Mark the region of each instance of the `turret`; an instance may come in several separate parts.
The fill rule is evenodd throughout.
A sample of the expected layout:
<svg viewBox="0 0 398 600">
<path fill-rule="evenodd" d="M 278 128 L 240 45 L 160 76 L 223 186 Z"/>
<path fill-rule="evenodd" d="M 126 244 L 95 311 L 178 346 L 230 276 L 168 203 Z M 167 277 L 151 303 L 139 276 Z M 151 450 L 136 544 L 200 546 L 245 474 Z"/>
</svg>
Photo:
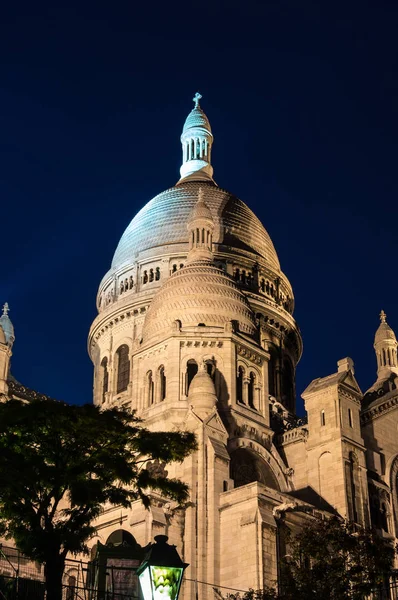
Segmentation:
<svg viewBox="0 0 398 600">
<path fill-rule="evenodd" d="M 3 395 L 7 395 L 8 391 L 8 386 L 7 382 L 9 374 L 10 365 L 10 361 L 12 354 L 12 347 L 15 340 L 14 328 L 8 315 L 9 309 L 8 303 L 5 303 L 3 307 L 3 312 L 0 318 L 0 397 Z"/>
<path fill-rule="evenodd" d="M 397 347 L 398 343 L 394 332 L 388 324 L 386 320 L 386 313 L 382 310 L 380 314 L 380 318 L 381 322 L 379 327 L 376 332 L 374 342 L 374 348 L 376 353 L 377 365 L 377 381 L 382 381 L 389 378 L 393 374 L 398 375 Z"/>
<path fill-rule="evenodd" d="M 211 165 L 211 150 L 213 141 L 213 137 L 209 121 L 199 104 L 202 97 L 199 93 L 196 93 L 193 99 L 195 106 L 186 119 L 181 137 L 183 160 L 180 170 L 181 178 L 180 182 L 184 179 L 213 181 L 213 169 Z"/>
<path fill-rule="evenodd" d="M 214 223 L 211 212 L 203 199 L 203 192 L 200 187 L 197 202 L 188 220 L 187 227 L 189 234 L 189 244 L 188 263 L 197 260 L 213 260 L 212 243 L 214 227 Z"/>
</svg>

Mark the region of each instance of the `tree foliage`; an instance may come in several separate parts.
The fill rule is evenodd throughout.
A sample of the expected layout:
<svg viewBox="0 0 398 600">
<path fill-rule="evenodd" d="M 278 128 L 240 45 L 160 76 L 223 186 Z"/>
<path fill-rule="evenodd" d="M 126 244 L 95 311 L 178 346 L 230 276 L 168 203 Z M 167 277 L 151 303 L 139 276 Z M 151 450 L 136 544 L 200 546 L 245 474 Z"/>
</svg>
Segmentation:
<svg viewBox="0 0 398 600">
<path fill-rule="evenodd" d="M 288 553 L 281 561 L 281 579 L 278 593 L 276 589 L 250 590 L 246 593 L 223 595 L 219 598 L 231 600 L 365 600 L 371 593 L 383 588 L 392 572 L 396 549 L 372 531 L 360 528 L 337 518 L 323 520 L 315 520 L 307 523 L 294 537 L 289 534 L 285 535 Z M 286 525 L 282 527 L 286 532 Z"/>
<path fill-rule="evenodd" d="M 0 404 L 0 534 L 15 541 L 16 546 L 30 558 L 45 564 L 49 600 L 60 597 L 50 591 L 55 585 L 60 586 L 60 577 L 53 585 L 49 580 L 54 572 L 62 574 L 65 558 L 68 553 L 88 552 L 87 542 L 95 533 L 95 519 L 99 516 L 104 504 L 130 506 L 132 501 L 140 499 L 147 508 L 150 502 L 150 491 L 155 490 L 181 503 L 188 498 L 188 486 L 179 480 L 167 478 L 163 471 L 154 472 L 146 467 L 148 459 L 168 463 L 174 461 L 180 462 L 197 447 L 194 434 L 186 432 L 150 432 L 131 411 L 113 409 L 101 411 L 93 405 L 75 406 L 48 400 L 37 400 L 27 403 L 15 400 Z"/>
<path fill-rule="evenodd" d="M 300 600 L 317 600 L 321 597 L 325 600 L 361 600 L 382 585 L 392 570 L 396 550 L 387 542 L 371 531 L 334 517 L 326 520 L 315 520 L 307 524 L 290 542 L 290 550 L 282 565 L 284 598 Z"/>
</svg>

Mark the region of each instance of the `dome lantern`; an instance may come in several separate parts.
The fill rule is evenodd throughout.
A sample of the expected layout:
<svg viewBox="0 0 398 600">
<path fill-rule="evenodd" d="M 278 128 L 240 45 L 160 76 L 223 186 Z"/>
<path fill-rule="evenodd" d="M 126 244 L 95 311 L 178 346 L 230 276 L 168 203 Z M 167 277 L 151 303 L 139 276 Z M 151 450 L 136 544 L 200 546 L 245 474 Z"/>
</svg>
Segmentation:
<svg viewBox="0 0 398 600">
<path fill-rule="evenodd" d="M 202 180 L 213 181 L 213 169 L 211 165 L 211 150 L 213 141 L 213 137 L 210 124 L 207 117 L 200 106 L 201 93 L 197 92 L 193 99 L 195 106 L 186 119 L 181 137 L 183 161 L 180 171 L 181 177 L 180 182 L 183 180 Z"/>
</svg>

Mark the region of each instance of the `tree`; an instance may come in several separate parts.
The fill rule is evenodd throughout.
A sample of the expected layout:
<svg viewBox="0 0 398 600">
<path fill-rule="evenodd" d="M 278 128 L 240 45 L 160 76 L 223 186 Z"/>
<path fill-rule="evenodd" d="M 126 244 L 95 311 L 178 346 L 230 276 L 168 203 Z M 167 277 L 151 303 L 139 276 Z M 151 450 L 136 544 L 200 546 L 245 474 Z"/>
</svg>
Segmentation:
<svg viewBox="0 0 398 600">
<path fill-rule="evenodd" d="M 306 524 L 294 537 L 285 532 L 287 528 L 282 525 L 282 529 L 289 554 L 281 560 L 282 581 L 278 592 L 270 587 L 259 591 L 251 589 L 245 593 L 224 595 L 218 592 L 220 599 L 226 600 L 364 600 L 385 584 L 392 572 L 396 548 L 369 530 L 363 529 L 337 518 L 323 520 L 314 520 Z"/>
<path fill-rule="evenodd" d="M 372 592 L 383 585 L 392 571 L 396 549 L 372 531 L 360 528 L 350 523 L 334 517 L 326 520 L 315 520 L 309 523 L 288 543 L 289 554 L 282 562 L 282 598 L 300 600 L 345 600 L 362 600 Z"/>
<path fill-rule="evenodd" d="M 152 432 L 143 427 L 140 420 L 130 411 L 113 409 L 102 411 L 93 405 L 75 406 L 48 400 L 36 400 L 26 403 L 16 400 L 0 404 L 0 534 L 13 539 L 17 547 L 28 557 L 43 564 L 44 568 L 48 600 L 60 600 L 62 596 L 62 578 L 67 554 L 88 553 L 87 541 L 96 533 L 94 523 L 105 503 L 127 507 L 136 499 L 141 499 L 147 508 L 150 503 L 149 490 L 155 490 L 181 503 L 188 498 L 188 486 L 179 480 L 167 478 L 163 473 L 146 468 L 147 460 L 158 460 L 165 463 L 175 461 L 180 462 L 196 448 L 195 435 L 188 432 Z"/>
</svg>

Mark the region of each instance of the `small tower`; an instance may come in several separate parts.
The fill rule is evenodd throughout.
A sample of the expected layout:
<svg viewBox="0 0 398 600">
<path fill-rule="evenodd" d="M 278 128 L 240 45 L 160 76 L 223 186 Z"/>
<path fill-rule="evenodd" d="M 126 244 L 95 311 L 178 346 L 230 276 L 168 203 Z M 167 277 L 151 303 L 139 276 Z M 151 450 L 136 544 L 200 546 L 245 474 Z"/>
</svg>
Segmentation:
<svg viewBox="0 0 398 600">
<path fill-rule="evenodd" d="M 214 223 L 211 212 L 203 198 L 203 191 L 200 187 L 197 202 L 188 220 L 187 227 L 189 234 L 189 250 L 187 262 L 192 262 L 198 260 L 206 260 L 208 261 L 213 259 L 212 244 L 214 227 Z"/>
<path fill-rule="evenodd" d="M 184 179 L 213 181 L 213 169 L 211 165 L 211 150 L 213 141 L 213 137 L 209 121 L 199 104 L 202 97 L 197 91 L 193 99 L 195 106 L 186 119 L 181 137 L 182 150 L 183 154 L 183 162 L 180 169 L 181 179 L 180 181 Z"/>
<path fill-rule="evenodd" d="M 12 354 L 12 347 L 15 340 L 14 328 L 8 315 L 9 309 L 8 303 L 5 303 L 3 307 L 3 313 L 0 319 L 0 397 L 3 395 L 7 395 L 8 391 L 8 386 L 7 382 L 10 368 L 10 361 Z"/>
<path fill-rule="evenodd" d="M 382 310 L 380 314 L 380 325 L 376 332 L 374 342 L 374 348 L 376 353 L 377 365 L 377 381 L 380 382 L 389 378 L 393 374 L 398 375 L 397 347 L 398 343 L 394 332 L 388 324 L 386 320 L 386 313 Z"/>
</svg>

